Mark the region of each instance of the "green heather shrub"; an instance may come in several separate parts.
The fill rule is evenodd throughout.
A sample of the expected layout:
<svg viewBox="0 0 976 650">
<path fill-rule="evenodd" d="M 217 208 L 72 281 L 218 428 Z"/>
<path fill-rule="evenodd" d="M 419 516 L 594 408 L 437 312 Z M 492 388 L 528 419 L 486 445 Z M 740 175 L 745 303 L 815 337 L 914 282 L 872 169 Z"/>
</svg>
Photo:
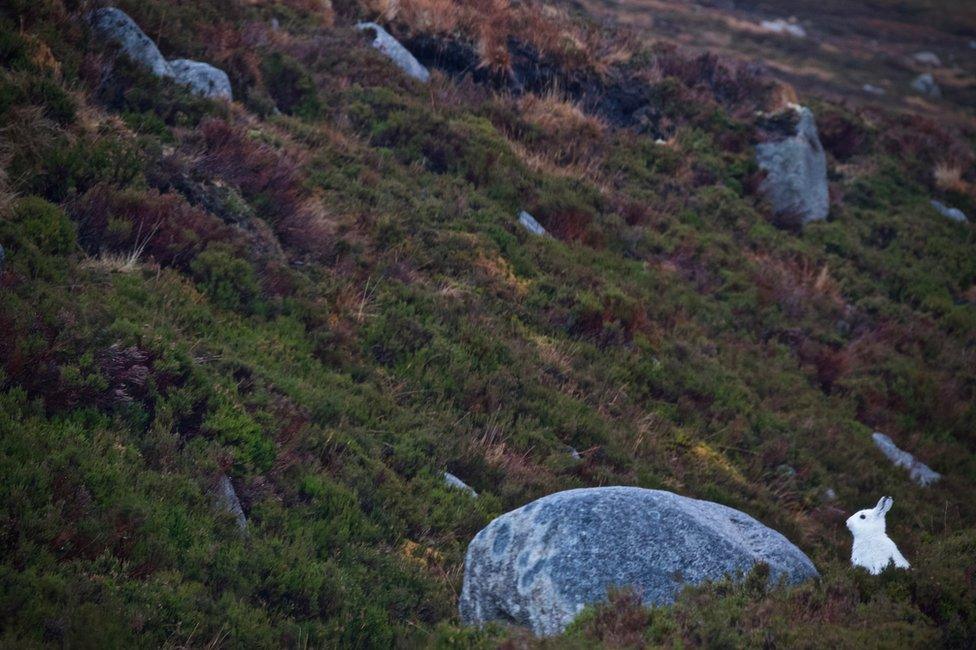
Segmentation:
<svg viewBox="0 0 976 650">
<path fill-rule="evenodd" d="M 76 117 L 77 106 L 74 99 L 55 81 L 48 75 L 37 71 L 10 73 L 0 70 L 0 119 L 7 121 L 10 112 L 14 107 L 37 106 L 42 108 L 44 116 L 60 125 L 67 125 L 73 123 Z"/>
<path fill-rule="evenodd" d="M 21 192 L 36 194 L 52 201 L 60 202 L 76 196 L 99 184 L 122 187 L 131 183 L 141 174 L 143 167 L 143 153 L 132 143 L 116 137 L 89 137 L 72 140 L 59 135 L 47 140 L 40 138 L 38 143 L 29 149 L 18 149 L 9 166 L 10 175 L 15 181 L 15 185 Z"/>
<path fill-rule="evenodd" d="M 322 107 L 313 78 L 301 63 L 293 57 L 280 52 L 274 52 L 262 58 L 261 71 L 269 93 L 280 110 L 285 113 L 297 115 L 306 119 L 315 119 L 321 113 Z"/>
<path fill-rule="evenodd" d="M 34 245 L 43 253 L 51 255 L 67 255 L 74 251 L 76 246 L 76 235 L 75 226 L 60 207 L 36 196 L 29 196 L 16 201 L 11 211 L 11 221 L 18 226 L 21 236 Z"/>
<path fill-rule="evenodd" d="M 105 107 L 122 115 L 126 122 L 141 132 L 162 137 L 166 140 L 172 139 L 167 130 L 168 127 L 194 127 L 206 116 L 224 116 L 227 110 L 222 103 L 195 95 L 190 89 L 169 79 L 160 78 L 124 57 L 119 57 L 114 64 L 112 75 L 98 87 L 98 99 Z"/>
<path fill-rule="evenodd" d="M 260 297 L 261 291 L 252 266 L 235 251 L 225 244 L 211 244 L 190 262 L 190 270 L 200 289 L 205 292 L 216 306 L 225 309 L 240 311 L 247 314 L 264 312 L 264 304 Z"/>
<path fill-rule="evenodd" d="M 241 470 L 251 472 L 263 472 L 269 470 L 275 458 L 275 445 L 270 435 L 243 409 L 225 400 L 219 400 L 205 415 L 202 424 L 202 431 L 222 443 L 230 446 L 234 451 L 236 464 Z"/>
</svg>

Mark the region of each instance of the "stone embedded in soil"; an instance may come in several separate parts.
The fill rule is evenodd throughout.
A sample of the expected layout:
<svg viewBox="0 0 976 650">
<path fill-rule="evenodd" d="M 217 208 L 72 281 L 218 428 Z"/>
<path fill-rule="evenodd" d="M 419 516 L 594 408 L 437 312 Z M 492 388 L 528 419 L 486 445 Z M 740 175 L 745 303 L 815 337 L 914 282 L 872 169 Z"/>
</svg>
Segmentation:
<svg viewBox="0 0 976 650">
<path fill-rule="evenodd" d="M 941 479 L 941 475 L 917 459 L 910 453 L 899 448 L 890 437 L 880 432 L 874 432 L 871 437 L 879 450 L 896 466 L 908 469 L 910 478 L 915 482 L 923 487 L 933 484 Z"/>
<path fill-rule="evenodd" d="M 766 175 L 759 187 L 769 201 L 777 216 L 798 218 L 801 223 L 825 219 L 829 211 L 829 197 L 826 156 L 818 135 L 813 113 L 806 107 L 794 106 L 796 119 L 793 133 L 757 145 L 757 162 Z"/>
<path fill-rule="evenodd" d="M 448 472 L 444 472 L 443 475 L 444 480 L 447 485 L 452 488 L 468 492 L 473 497 L 477 497 L 478 495 L 476 491 L 465 483 L 458 477 Z"/>
<path fill-rule="evenodd" d="M 356 25 L 356 29 L 360 31 L 371 31 L 375 34 L 371 45 L 388 58 L 407 75 L 421 82 L 425 83 L 429 81 L 429 71 L 416 59 L 412 53 L 408 50 L 382 27 L 374 22 L 361 22 Z"/>
<path fill-rule="evenodd" d="M 951 220 L 964 223 L 969 221 L 966 214 L 957 208 L 948 206 L 937 200 L 931 200 L 930 203 L 941 215 Z"/>
<path fill-rule="evenodd" d="M 544 227 L 530 214 L 522 209 L 518 216 L 519 223 L 527 230 L 531 233 L 538 236 L 547 236 L 548 234 Z"/>
<path fill-rule="evenodd" d="M 924 73 L 915 78 L 911 83 L 911 87 L 918 92 L 928 97 L 936 99 L 941 97 L 941 90 L 931 73 Z"/>
<path fill-rule="evenodd" d="M 175 79 L 178 83 L 188 86 L 195 93 L 203 97 L 233 100 L 233 95 L 230 82 L 226 73 L 219 69 L 206 63 L 185 59 L 177 59 L 169 62 Z"/>
<path fill-rule="evenodd" d="M 761 561 L 769 566 L 771 585 L 782 579 L 791 584 L 818 577 L 817 570 L 807 556 L 783 536 L 744 513 L 719 504 L 684 497 L 669 492 L 631 487 L 582 488 L 553 494 L 498 517 L 476 535 L 468 548 L 459 610 L 464 624 L 479 624 L 499 620 L 526 626 L 539 635 L 559 634 L 585 606 L 605 600 L 609 588 L 633 587 L 646 605 L 670 604 L 685 585 L 744 574 Z"/>
</svg>

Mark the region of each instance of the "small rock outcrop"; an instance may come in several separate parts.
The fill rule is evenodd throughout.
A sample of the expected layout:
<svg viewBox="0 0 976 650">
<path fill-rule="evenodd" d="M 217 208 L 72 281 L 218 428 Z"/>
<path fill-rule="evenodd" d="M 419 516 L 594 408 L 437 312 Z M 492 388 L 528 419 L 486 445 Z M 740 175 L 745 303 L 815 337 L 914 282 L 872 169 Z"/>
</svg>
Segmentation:
<svg viewBox="0 0 976 650">
<path fill-rule="evenodd" d="M 444 480 L 447 485 L 452 488 L 468 492 L 473 497 L 477 497 L 478 495 L 476 491 L 465 483 L 458 477 L 450 473 L 445 471 L 443 475 Z"/>
<path fill-rule="evenodd" d="M 880 432 L 874 432 L 871 437 L 878 448 L 894 465 L 908 469 L 910 478 L 919 485 L 924 487 L 932 484 L 941 479 L 941 475 L 917 459 L 910 453 L 898 448 L 890 437 Z"/>
<path fill-rule="evenodd" d="M 159 77 L 172 77 L 173 74 L 169 64 L 162 55 L 154 41 L 144 33 L 136 23 L 125 13 L 117 8 L 108 7 L 95 10 L 91 15 L 91 25 L 96 36 L 115 43 L 135 62 L 147 68 Z"/>
<path fill-rule="evenodd" d="M 212 493 L 215 505 L 219 509 L 233 516 L 239 529 L 243 531 L 247 526 L 247 520 L 239 499 L 231 481 L 227 475 L 222 474 L 214 488 Z"/>
<path fill-rule="evenodd" d="M 169 62 L 173 75 L 176 82 L 190 87 L 193 92 L 203 97 L 224 99 L 231 100 L 233 95 L 229 78 L 225 72 L 207 63 L 185 59 L 177 59 Z"/>
<path fill-rule="evenodd" d="M 360 31 L 372 31 L 375 35 L 372 46 L 383 54 L 409 76 L 423 83 L 429 82 L 429 71 L 398 41 L 381 26 L 373 22 L 361 22 L 356 25 L 356 29 Z"/>
<path fill-rule="evenodd" d="M 757 148 L 757 160 L 759 167 L 767 173 L 760 188 L 771 204 L 777 217 L 797 218 L 804 224 L 812 221 L 825 219 L 829 211 L 829 193 L 828 189 L 826 156 L 817 131 L 813 113 L 806 107 L 794 106 L 795 120 L 790 120 L 795 126 L 792 132 L 759 144 Z"/>
<path fill-rule="evenodd" d="M 957 208 L 948 206 L 937 200 L 931 200 L 930 203 L 941 215 L 951 220 L 964 223 L 968 221 L 967 215 Z"/>
<path fill-rule="evenodd" d="M 206 63 L 185 59 L 166 60 L 159 50 L 155 42 L 141 30 L 139 26 L 124 12 L 116 8 L 109 7 L 95 10 L 91 13 L 89 18 L 94 34 L 101 39 L 116 43 L 130 59 L 149 70 L 158 77 L 172 78 L 177 83 L 187 86 L 195 93 L 205 97 L 232 100 L 232 91 L 229 79 L 225 72 Z"/>
<path fill-rule="evenodd" d="M 941 97 L 941 90 L 931 73 L 924 73 L 915 78 L 911 83 L 911 87 L 917 92 L 930 98 L 937 99 Z"/>
<path fill-rule="evenodd" d="M 941 60 L 938 55 L 930 51 L 921 51 L 913 54 L 913 59 L 917 62 L 924 65 L 935 67 L 940 67 L 942 64 Z"/>
<path fill-rule="evenodd" d="M 604 600 L 610 587 L 633 587 L 647 606 L 671 603 L 684 586 L 749 571 L 759 561 L 770 566 L 770 580 L 796 583 L 819 575 L 809 559 L 783 536 L 741 512 L 715 503 L 687 498 L 669 492 L 629 487 L 575 489 L 547 496 L 495 519 L 472 540 L 467 551 L 462 592 L 459 605 L 461 621 L 467 624 L 482 624 L 496 619 L 530 627 L 538 635 L 559 634 L 586 605 Z"/>
<path fill-rule="evenodd" d="M 886 94 L 886 91 L 881 87 L 866 83 L 862 86 L 862 90 L 866 93 L 878 96 L 882 96 Z"/>
<path fill-rule="evenodd" d="M 760 24 L 760 28 L 764 31 L 777 34 L 786 35 L 798 38 L 805 38 L 807 34 L 804 28 L 799 24 L 794 21 L 785 20 L 780 18 L 773 20 L 763 20 Z"/>
<path fill-rule="evenodd" d="M 538 236 L 547 236 L 548 234 L 544 227 L 530 214 L 524 210 L 519 212 L 518 219 L 520 224 L 531 233 Z"/>
</svg>

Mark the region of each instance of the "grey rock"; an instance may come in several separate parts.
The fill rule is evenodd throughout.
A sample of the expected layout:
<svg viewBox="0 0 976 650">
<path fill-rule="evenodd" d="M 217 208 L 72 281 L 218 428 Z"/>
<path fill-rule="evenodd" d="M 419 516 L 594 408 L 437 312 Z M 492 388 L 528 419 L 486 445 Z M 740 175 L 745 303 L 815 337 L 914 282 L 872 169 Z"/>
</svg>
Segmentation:
<svg viewBox="0 0 976 650">
<path fill-rule="evenodd" d="M 968 222 L 967 216 L 961 210 L 946 205 L 936 200 L 931 200 L 930 203 L 941 215 L 954 221 L 961 222 Z"/>
<path fill-rule="evenodd" d="M 914 54 L 913 58 L 916 62 L 933 67 L 939 67 L 943 64 L 937 54 L 930 51 L 922 51 Z"/>
<path fill-rule="evenodd" d="M 460 478 L 446 471 L 443 474 L 444 482 L 450 487 L 468 492 L 473 497 L 477 497 L 478 495 L 476 491 L 465 483 Z"/>
<path fill-rule="evenodd" d="M 582 458 L 580 454 L 576 449 L 572 447 L 567 445 L 565 449 L 569 456 L 574 460 L 581 460 Z"/>
<path fill-rule="evenodd" d="M 874 432 L 871 437 L 878 448 L 894 465 L 908 469 L 910 478 L 922 487 L 933 484 L 941 479 L 941 475 L 918 460 L 911 454 L 897 447 L 890 437 L 880 432 Z"/>
<path fill-rule="evenodd" d="M 836 491 L 832 488 L 828 487 L 824 489 L 821 495 L 821 500 L 824 502 L 832 502 L 837 500 L 837 496 Z"/>
<path fill-rule="evenodd" d="M 520 224 L 533 234 L 539 236 L 547 236 L 548 234 L 544 227 L 530 214 L 524 210 L 519 212 L 518 219 Z"/>
<path fill-rule="evenodd" d="M 805 38 L 807 34 L 804 28 L 794 20 L 785 20 L 780 18 L 773 20 L 763 20 L 760 24 L 760 28 L 765 31 L 778 34 L 792 36 L 798 38 Z"/>
<path fill-rule="evenodd" d="M 410 52 L 381 26 L 373 22 L 361 22 L 356 25 L 356 29 L 360 31 L 372 31 L 375 35 L 372 46 L 381 52 L 386 56 L 406 74 L 419 81 L 425 83 L 429 81 L 429 72 Z"/>
<path fill-rule="evenodd" d="M 153 40 L 147 36 L 129 16 L 117 8 L 101 8 L 90 13 L 90 20 L 94 33 L 101 38 L 114 42 L 135 62 L 145 67 L 158 77 L 173 78 L 175 82 L 188 86 L 196 94 L 210 98 L 232 99 L 232 92 L 230 82 L 225 72 L 206 63 L 185 59 L 166 61 Z"/>
<path fill-rule="evenodd" d="M 924 73 L 915 78 L 911 83 L 911 87 L 918 92 L 931 98 L 941 98 L 941 90 L 931 73 Z"/>
<path fill-rule="evenodd" d="M 772 581 L 798 582 L 818 576 L 817 570 L 807 557 L 787 539 L 742 512 L 718 504 L 692 499 L 664 491 L 627 487 L 575 489 L 550 495 L 497 518 L 477 534 L 468 547 L 459 609 L 462 622 L 477 625 L 496 619 L 530 627 L 538 635 L 559 634 L 586 605 L 604 600 L 610 587 L 633 587 L 647 606 L 672 603 L 683 586 L 747 572 L 759 561 L 769 564 Z"/>
<path fill-rule="evenodd" d="M 805 223 L 826 218 L 829 211 L 829 199 L 826 157 L 818 135 L 813 114 L 807 107 L 794 106 L 797 116 L 795 133 L 791 136 L 778 140 L 762 143 L 757 146 L 757 163 L 767 174 L 760 187 L 778 216 L 798 217 Z"/>
<path fill-rule="evenodd" d="M 195 93 L 206 98 L 232 100 L 233 96 L 230 81 L 225 72 L 207 63 L 185 59 L 177 59 L 169 62 L 175 81 L 190 88 Z"/>
<path fill-rule="evenodd" d="M 236 492 L 229 478 L 223 473 L 213 490 L 213 495 L 215 506 L 219 509 L 233 516 L 240 530 L 245 530 L 247 526 L 247 521 L 242 507 Z"/>
<path fill-rule="evenodd" d="M 151 70 L 156 76 L 169 77 L 173 75 L 169 64 L 162 55 L 154 41 L 146 35 L 132 19 L 124 12 L 116 8 L 109 7 L 95 10 L 90 15 L 91 26 L 97 37 L 116 43 L 135 62 Z"/>
<path fill-rule="evenodd" d="M 870 84 L 864 84 L 861 89 L 866 93 L 878 96 L 882 96 L 886 94 L 886 92 L 883 88 Z"/>
</svg>

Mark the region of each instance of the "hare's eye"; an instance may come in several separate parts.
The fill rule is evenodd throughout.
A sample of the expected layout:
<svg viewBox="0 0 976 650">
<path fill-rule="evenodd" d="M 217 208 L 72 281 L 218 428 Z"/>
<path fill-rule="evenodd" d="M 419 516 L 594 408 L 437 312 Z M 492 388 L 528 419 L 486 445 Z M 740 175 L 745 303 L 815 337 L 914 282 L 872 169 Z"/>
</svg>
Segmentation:
<svg viewBox="0 0 976 650">
<path fill-rule="evenodd" d="M 860 515 L 860 519 L 866 519 L 866 515 L 862 514 Z"/>
</svg>

